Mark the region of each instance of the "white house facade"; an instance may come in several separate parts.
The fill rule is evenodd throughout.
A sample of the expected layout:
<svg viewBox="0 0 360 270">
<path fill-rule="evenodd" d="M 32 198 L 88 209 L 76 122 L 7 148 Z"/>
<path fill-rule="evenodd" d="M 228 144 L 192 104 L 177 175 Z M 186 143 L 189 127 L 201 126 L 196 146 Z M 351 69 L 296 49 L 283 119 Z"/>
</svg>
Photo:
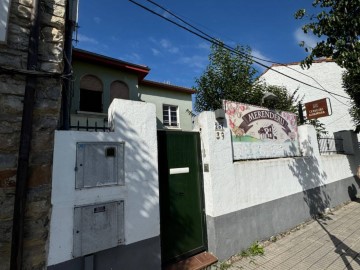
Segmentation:
<svg viewBox="0 0 360 270">
<path fill-rule="evenodd" d="M 290 93 L 292 93 L 297 90 L 300 98 L 303 98 L 303 103 L 325 98 L 329 99 L 331 104 L 332 112 L 330 116 L 319 118 L 319 121 L 324 124 L 331 137 L 334 132 L 344 130 L 352 130 L 356 129 L 349 113 L 350 104 L 350 100 L 342 85 L 342 75 L 345 69 L 340 67 L 334 61 L 327 59 L 315 61 L 309 69 L 304 69 L 301 67 L 299 62 L 285 65 L 272 65 L 273 70 L 269 69 L 260 76 L 260 80 L 270 85 L 285 86 Z M 304 84 L 294 80 L 289 77 L 294 78 L 309 85 Z M 277 71 L 286 74 L 288 77 L 276 72 Z M 321 89 L 317 89 L 310 86 L 314 86 Z"/>
</svg>

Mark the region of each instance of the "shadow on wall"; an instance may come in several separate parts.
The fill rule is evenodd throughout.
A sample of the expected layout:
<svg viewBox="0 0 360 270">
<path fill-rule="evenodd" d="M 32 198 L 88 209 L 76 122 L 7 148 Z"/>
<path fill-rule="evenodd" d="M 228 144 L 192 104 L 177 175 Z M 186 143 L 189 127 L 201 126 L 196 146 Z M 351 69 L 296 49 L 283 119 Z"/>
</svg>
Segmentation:
<svg viewBox="0 0 360 270">
<path fill-rule="evenodd" d="M 312 146 L 309 142 L 311 139 L 309 136 L 308 139 L 302 143 L 302 148 L 307 150 L 307 156 L 293 159 L 295 160 L 292 163 L 288 165 L 293 174 L 297 179 L 303 190 L 304 200 L 308 207 L 310 216 L 314 218 L 325 211 L 325 209 L 329 207 L 331 198 L 329 196 L 326 192 L 326 186 L 324 180 L 327 176 L 326 174 L 320 167 L 318 156 L 314 155 L 314 150 Z"/>
<path fill-rule="evenodd" d="M 296 159 L 289 167 L 293 174 L 298 180 L 303 189 L 304 200 L 308 207 L 310 216 L 316 220 L 322 229 L 326 232 L 334 247 L 334 252 L 340 255 L 344 265 L 340 268 L 353 269 L 349 263 L 354 259 L 355 262 L 360 265 L 360 261 L 357 257 L 358 253 L 345 244 L 342 239 L 337 237 L 326 228 L 327 224 L 326 221 L 332 220 L 331 219 L 330 215 L 324 216 L 322 214 L 331 204 L 331 199 L 326 190 L 326 186 L 324 181 L 327 177 L 326 173 L 321 168 L 319 162 L 320 155 L 314 155 L 314 150 L 311 145 L 316 145 L 316 143 L 311 144 L 311 138 L 308 136 L 308 140 L 303 142 L 303 149 L 307 149 L 307 154 L 308 156 Z M 359 202 L 356 198 L 357 190 L 354 184 L 353 184 L 348 187 L 348 193 L 350 198 Z M 349 165 L 353 168 L 355 158 L 354 156 L 351 162 L 349 159 Z M 359 180 L 356 176 L 356 182 L 359 186 Z M 342 225 L 347 227 L 347 224 Z"/>
<path fill-rule="evenodd" d="M 146 219 L 150 217 L 150 213 L 154 207 L 157 207 L 158 189 L 158 185 L 157 181 L 158 177 L 158 171 L 156 166 L 157 160 L 153 160 L 154 156 L 147 147 L 146 138 L 142 138 L 141 134 L 131 127 L 122 116 L 117 116 L 118 121 L 116 123 L 117 129 L 122 130 L 121 135 L 121 140 L 124 140 L 125 144 L 125 184 L 137 199 L 131 203 L 136 203 L 136 209 L 139 209 L 139 213 L 142 218 Z M 137 224 L 133 224 L 129 221 L 126 222 L 132 227 L 136 227 Z M 154 163 L 150 162 L 154 161 Z"/>
<path fill-rule="evenodd" d="M 153 149 L 149 149 L 148 137 L 156 138 L 156 134 L 147 136 L 147 131 L 143 129 L 145 127 L 138 128 L 137 130 L 132 127 L 131 121 L 128 121 L 116 111 L 115 120 L 116 118 L 116 128 L 119 132 L 119 141 L 125 141 L 125 185 L 127 188 L 127 199 L 125 202 L 125 235 L 131 235 L 131 238 L 139 241 L 160 236 L 156 235 L 148 236 L 154 232 L 158 233 L 159 227 L 158 180 L 157 159 L 156 153 L 153 153 Z M 158 240 L 158 245 L 152 246 L 151 250 L 140 250 L 132 254 L 128 254 L 125 250 L 126 246 L 120 246 L 112 252 L 103 251 L 96 254 L 95 263 L 95 269 L 141 269 L 146 265 L 160 268 L 160 244 Z M 103 133 L 105 140 L 108 133 Z M 156 147 L 156 141 L 154 141 L 155 146 L 150 144 L 150 146 Z"/>
<path fill-rule="evenodd" d="M 357 189 L 353 183 L 352 185 L 348 187 L 348 193 L 351 201 L 357 201 L 358 193 Z M 359 189 L 360 186 L 360 181 L 358 177 L 356 176 L 354 176 L 356 182 L 358 186 Z"/>
<path fill-rule="evenodd" d="M 353 184 L 348 187 L 348 191 L 349 197 L 352 201 L 356 201 L 358 198 L 358 189 L 360 189 L 360 180 L 359 176 L 360 170 L 360 146 L 357 140 L 357 137 L 358 136 L 354 136 L 353 139 L 356 139 L 356 143 L 353 143 L 354 150 L 354 154 L 349 155 L 348 153 L 346 156 L 351 170 L 353 175 L 355 184 Z"/>
</svg>

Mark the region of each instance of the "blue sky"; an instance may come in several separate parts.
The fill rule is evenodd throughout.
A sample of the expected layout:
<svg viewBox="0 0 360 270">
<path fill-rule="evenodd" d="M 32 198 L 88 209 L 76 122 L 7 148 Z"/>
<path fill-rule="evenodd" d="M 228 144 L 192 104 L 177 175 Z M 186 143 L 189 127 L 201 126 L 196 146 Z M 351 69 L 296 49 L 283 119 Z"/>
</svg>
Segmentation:
<svg viewBox="0 0 360 270">
<path fill-rule="evenodd" d="M 79 11 L 79 17 L 78 42 L 75 47 L 129 62 L 145 65 L 152 69 L 146 79 L 173 84 L 190 88 L 195 85 L 195 81 L 204 71 L 208 63 L 209 43 L 173 25 L 126 0 L 111 1 L 107 0 L 80 0 Z M 294 20 L 294 13 L 300 8 L 311 8 L 311 1 L 271 0 L 246 1 L 242 0 L 177 0 L 156 0 L 156 2 L 212 36 L 220 39 L 230 46 L 238 44 L 251 46 L 254 56 L 282 63 L 287 63 L 301 61 L 306 55 L 305 50 L 298 45 L 303 39 L 310 47 L 317 43 L 313 37 L 304 35 L 300 29 L 304 21 Z M 163 14 L 161 10 L 145 0 L 135 0 L 140 3 Z"/>
</svg>

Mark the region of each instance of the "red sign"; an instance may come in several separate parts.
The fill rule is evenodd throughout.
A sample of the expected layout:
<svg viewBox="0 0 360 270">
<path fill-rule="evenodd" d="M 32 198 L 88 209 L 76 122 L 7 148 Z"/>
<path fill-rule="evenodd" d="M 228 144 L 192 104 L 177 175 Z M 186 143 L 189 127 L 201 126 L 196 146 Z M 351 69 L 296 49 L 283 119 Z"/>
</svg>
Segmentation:
<svg viewBox="0 0 360 270">
<path fill-rule="evenodd" d="M 327 100 L 325 97 L 324 99 L 316 100 L 311 102 L 305 103 L 305 106 L 307 115 L 307 119 L 316 119 L 322 117 L 329 116 L 329 113 L 327 104 Z"/>
</svg>

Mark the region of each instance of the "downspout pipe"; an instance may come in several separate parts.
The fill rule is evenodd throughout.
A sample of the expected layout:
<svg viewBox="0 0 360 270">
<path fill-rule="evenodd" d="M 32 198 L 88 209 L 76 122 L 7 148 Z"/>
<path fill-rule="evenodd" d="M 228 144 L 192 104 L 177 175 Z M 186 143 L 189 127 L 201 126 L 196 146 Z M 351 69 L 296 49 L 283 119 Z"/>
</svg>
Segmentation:
<svg viewBox="0 0 360 270">
<path fill-rule="evenodd" d="M 22 270 L 24 226 L 27 187 L 29 160 L 32 134 L 33 114 L 35 100 L 35 96 L 37 80 L 36 75 L 27 75 L 26 79 L 21 128 L 17 171 L 15 197 L 13 217 L 12 238 L 10 264 L 10 270 Z M 28 54 L 27 65 L 27 70 L 36 70 L 38 62 L 38 53 L 40 30 L 40 21 L 39 10 L 40 0 L 33 0 L 33 9 L 31 19 Z"/>
<path fill-rule="evenodd" d="M 71 19 L 70 12 L 70 2 L 72 1 L 67 1 L 66 8 L 66 17 L 65 30 L 64 53 L 64 74 L 66 75 L 66 79 L 64 80 L 62 94 L 62 130 L 70 130 L 70 103 L 71 89 L 72 83 L 69 75 L 72 74 L 72 67 L 71 63 L 72 59 L 72 36 L 74 28 L 74 23 Z"/>
</svg>

